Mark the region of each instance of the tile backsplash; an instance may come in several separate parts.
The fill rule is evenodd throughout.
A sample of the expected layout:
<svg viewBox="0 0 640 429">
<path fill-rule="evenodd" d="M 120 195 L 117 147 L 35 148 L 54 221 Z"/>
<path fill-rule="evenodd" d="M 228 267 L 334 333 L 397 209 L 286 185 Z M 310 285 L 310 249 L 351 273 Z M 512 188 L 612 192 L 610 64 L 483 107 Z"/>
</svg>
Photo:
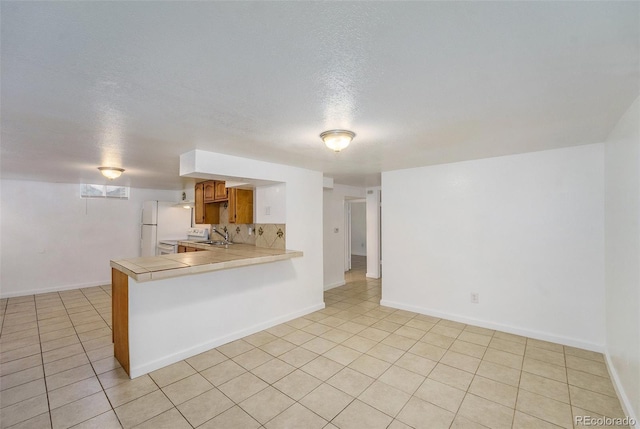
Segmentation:
<svg viewBox="0 0 640 429">
<path fill-rule="evenodd" d="M 241 243 L 255 245 L 256 243 L 256 236 L 254 224 L 234 224 L 228 222 L 228 209 L 226 204 L 220 204 L 220 217 L 221 223 L 212 225 L 212 226 L 222 232 L 228 232 L 230 240 L 235 243 Z M 211 238 L 215 240 L 217 237 L 212 233 Z M 253 229 L 251 235 L 249 235 L 249 228 Z"/>
<path fill-rule="evenodd" d="M 286 224 L 255 224 L 255 243 L 256 247 L 262 247 L 278 249 L 282 250 L 286 249 Z"/>
<path fill-rule="evenodd" d="M 226 204 L 220 204 L 220 217 L 221 223 L 212 225 L 212 226 L 221 231 L 229 233 L 230 240 L 235 243 L 241 243 L 253 245 L 257 247 L 261 247 L 279 249 L 286 249 L 286 224 L 236 224 L 228 223 L 228 209 Z M 211 239 L 217 239 L 213 234 Z M 253 230 L 249 236 L 249 229 Z"/>
<path fill-rule="evenodd" d="M 242 243 L 246 244 L 255 245 L 256 243 L 256 235 L 253 224 L 215 224 L 211 225 L 222 232 L 228 232 L 230 241 L 234 243 Z M 221 238 L 214 233 L 211 234 L 211 239 L 214 240 Z M 249 228 L 252 228 L 252 233 L 253 234 L 249 235 Z"/>
</svg>

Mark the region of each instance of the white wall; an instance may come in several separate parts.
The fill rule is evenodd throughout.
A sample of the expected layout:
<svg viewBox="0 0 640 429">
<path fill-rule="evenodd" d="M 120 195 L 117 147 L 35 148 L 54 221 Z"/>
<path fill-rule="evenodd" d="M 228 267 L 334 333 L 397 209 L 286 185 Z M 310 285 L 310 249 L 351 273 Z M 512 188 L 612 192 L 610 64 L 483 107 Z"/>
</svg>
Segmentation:
<svg viewBox="0 0 640 429">
<path fill-rule="evenodd" d="M 255 223 L 261 223 L 282 224 L 286 223 L 286 184 L 280 184 L 256 187 L 255 210 Z"/>
<path fill-rule="evenodd" d="M 640 224 L 640 100 L 636 100 L 619 122 L 605 144 L 605 260 L 607 357 L 612 374 L 618 383 L 620 393 L 628 413 L 640 418 Z"/>
<path fill-rule="evenodd" d="M 538 152 L 382 173 L 383 209 L 383 304 L 590 349 L 602 350 L 605 342 L 604 286 L 604 198 L 603 143 Z M 479 292 L 479 304 L 471 304 L 471 292 Z"/>
<path fill-rule="evenodd" d="M 366 256 L 366 236 L 367 232 L 366 227 L 366 203 L 364 202 L 350 203 L 351 211 L 351 252 L 353 255 Z"/>
<path fill-rule="evenodd" d="M 344 229 L 345 223 L 345 197 L 363 198 L 365 194 L 364 188 L 335 184 L 333 189 L 323 189 L 323 240 L 324 244 L 323 251 L 323 268 L 324 288 L 325 290 L 340 286 L 345 284 L 345 233 Z"/>
<path fill-rule="evenodd" d="M 1 212 L 0 279 L 0 296 L 6 297 L 107 284 L 111 282 L 110 259 L 139 257 L 141 208 L 144 200 L 179 201 L 181 192 L 131 188 L 129 200 L 80 198 L 80 185 L 12 180 L 2 180 L 0 199 Z"/>
<path fill-rule="evenodd" d="M 278 324 L 323 308 L 320 283 L 313 285 L 308 283 L 297 262 L 301 262 L 307 255 L 301 258 L 155 281 L 138 283 L 129 279 L 129 333 L 131 376 L 136 377 Z"/>
</svg>

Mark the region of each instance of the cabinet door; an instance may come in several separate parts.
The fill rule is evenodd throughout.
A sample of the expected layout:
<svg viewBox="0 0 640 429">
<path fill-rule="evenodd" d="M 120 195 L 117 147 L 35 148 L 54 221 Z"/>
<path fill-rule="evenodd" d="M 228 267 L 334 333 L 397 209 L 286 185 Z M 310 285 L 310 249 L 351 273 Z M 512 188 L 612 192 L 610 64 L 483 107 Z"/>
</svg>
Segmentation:
<svg viewBox="0 0 640 429">
<path fill-rule="evenodd" d="M 235 188 L 230 188 L 232 189 L 228 189 L 228 222 L 231 223 L 236 223 L 236 199 L 237 191 L 239 191 Z"/>
<path fill-rule="evenodd" d="M 227 190 L 229 194 L 228 207 L 229 223 L 246 224 L 253 223 L 253 190 L 249 190 L 232 188 Z"/>
<path fill-rule="evenodd" d="M 235 200 L 235 222 L 239 224 L 248 224 L 253 223 L 253 190 L 237 189 Z"/>
<path fill-rule="evenodd" d="M 211 181 L 206 181 L 208 182 L 203 182 L 204 184 L 204 203 L 209 203 L 214 202 L 216 201 L 215 196 L 216 187 L 215 184 L 217 182 Z"/>
<path fill-rule="evenodd" d="M 228 197 L 226 185 L 226 182 L 222 181 L 215 181 L 214 184 L 215 184 L 214 195 L 215 201 L 227 201 Z"/>
<path fill-rule="evenodd" d="M 178 253 L 185 253 L 186 251 L 186 246 L 180 245 L 178 245 Z"/>
<path fill-rule="evenodd" d="M 195 186 L 195 224 L 203 224 L 205 221 L 205 217 L 204 194 L 204 183 L 197 183 Z"/>
<path fill-rule="evenodd" d="M 203 205 L 205 206 L 204 223 L 209 224 L 220 224 L 220 203 L 207 203 Z"/>
<path fill-rule="evenodd" d="M 193 252 L 197 251 L 197 249 L 193 247 L 186 247 L 186 252 Z"/>
</svg>

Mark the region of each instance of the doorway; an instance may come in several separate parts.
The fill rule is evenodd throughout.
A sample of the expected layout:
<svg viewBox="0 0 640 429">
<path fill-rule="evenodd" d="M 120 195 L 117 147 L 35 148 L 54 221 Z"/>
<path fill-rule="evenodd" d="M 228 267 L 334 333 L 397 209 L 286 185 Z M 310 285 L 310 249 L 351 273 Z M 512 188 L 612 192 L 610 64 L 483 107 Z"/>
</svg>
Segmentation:
<svg viewBox="0 0 640 429">
<path fill-rule="evenodd" d="M 359 275 L 364 277 L 366 273 L 367 262 L 367 238 L 366 203 L 366 199 L 353 199 L 345 201 L 345 275 L 351 277 Z"/>
</svg>

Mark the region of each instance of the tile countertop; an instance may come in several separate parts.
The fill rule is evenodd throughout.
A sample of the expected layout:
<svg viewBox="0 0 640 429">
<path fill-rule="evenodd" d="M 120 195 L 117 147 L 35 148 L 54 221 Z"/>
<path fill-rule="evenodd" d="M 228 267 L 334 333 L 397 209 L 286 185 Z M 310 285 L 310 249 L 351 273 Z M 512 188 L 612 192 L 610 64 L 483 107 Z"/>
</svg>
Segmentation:
<svg viewBox="0 0 640 429">
<path fill-rule="evenodd" d="M 303 256 L 303 252 L 294 250 L 282 250 L 257 247 L 245 244 L 234 244 L 227 246 L 215 246 L 180 240 L 179 244 L 202 249 L 206 251 L 181 253 L 150 257 L 142 257 L 120 260 L 110 260 L 111 267 L 124 273 L 138 282 L 142 282 L 220 270 L 279 261 Z"/>
</svg>

